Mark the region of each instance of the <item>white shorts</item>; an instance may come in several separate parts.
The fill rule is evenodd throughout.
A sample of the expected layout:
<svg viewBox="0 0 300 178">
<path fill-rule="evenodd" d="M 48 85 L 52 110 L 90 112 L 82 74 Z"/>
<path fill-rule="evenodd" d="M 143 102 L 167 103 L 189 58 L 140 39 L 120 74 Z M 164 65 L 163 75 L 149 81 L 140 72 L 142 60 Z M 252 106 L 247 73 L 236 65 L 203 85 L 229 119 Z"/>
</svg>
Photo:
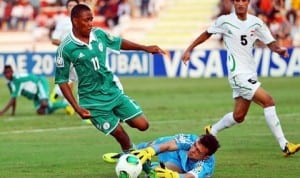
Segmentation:
<svg viewBox="0 0 300 178">
<path fill-rule="evenodd" d="M 257 76 L 256 74 L 239 74 L 241 75 L 237 75 L 231 78 L 228 78 L 230 84 L 233 91 L 233 98 L 240 97 L 241 97 L 248 100 L 252 100 L 253 97 L 257 89 L 260 87 L 261 83 L 258 81 Z"/>
</svg>

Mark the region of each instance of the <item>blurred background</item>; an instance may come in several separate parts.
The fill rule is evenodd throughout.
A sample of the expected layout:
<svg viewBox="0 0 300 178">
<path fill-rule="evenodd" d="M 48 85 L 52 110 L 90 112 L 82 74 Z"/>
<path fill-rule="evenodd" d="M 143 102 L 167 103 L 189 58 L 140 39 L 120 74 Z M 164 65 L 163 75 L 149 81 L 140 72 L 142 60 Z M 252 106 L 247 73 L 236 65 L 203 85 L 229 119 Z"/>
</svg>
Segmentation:
<svg viewBox="0 0 300 178">
<path fill-rule="evenodd" d="M 78 0 L 82 3 L 87 3 L 94 11 L 94 26 L 99 27 L 116 36 L 120 36 L 132 41 L 144 44 L 156 44 L 170 52 L 170 56 L 148 55 L 137 52 L 124 52 L 118 56 L 110 56 L 109 61 L 112 71 L 119 76 L 149 76 L 178 77 L 223 77 L 227 75 L 226 62 L 226 52 L 223 45 L 221 36 L 214 35 L 203 44 L 199 45 L 193 53 L 190 64 L 186 66 L 181 64 L 181 56 L 183 51 L 196 37 L 210 26 L 219 15 L 231 13 L 233 9 L 231 0 L 112 0 Z M 51 43 L 51 36 L 59 19 L 67 13 L 66 0 L 0 0 L 0 72 L 5 64 L 9 64 L 20 73 L 31 73 L 53 77 L 54 73 L 55 54 L 57 47 Z M 280 45 L 289 48 L 290 57 L 286 59 L 279 59 L 258 41 L 254 56 L 258 66 L 258 76 L 300 76 L 299 50 L 300 42 L 300 0 L 250 0 L 249 13 L 261 18 L 268 26 Z"/>
<path fill-rule="evenodd" d="M 93 10 L 95 16 L 94 21 L 95 25 L 115 35 L 120 36 L 138 42 L 149 44 L 158 44 L 164 48 L 171 49 L 181 49 L 187 46 L 191 41 L 211 24 L 215 18 L 223 14 L 231 13 L 232 9 L 231 0 L 124 0 L 79 0 L 83 3 L 88 3 Z M 0 48 L 1 52 L 48 51 L 55 51 L 56 46 L 52 45 L 50 40 L 51 34 L 55 26 L 56 21 L 62 13 L 66 12 L 65 4 L 67 0 L 0 0 Z M 250 12 L 264 20 L 280 43 L 287 47 L 294 47 L 300 45 L 300 31 L 299 24 L 300 0 L 252 0 L 251 5 Z M 222 48 L 221 37 L 215 36 L 203 45 L 198 46 L 206 49 L 218 48 Z"/>
</svg>

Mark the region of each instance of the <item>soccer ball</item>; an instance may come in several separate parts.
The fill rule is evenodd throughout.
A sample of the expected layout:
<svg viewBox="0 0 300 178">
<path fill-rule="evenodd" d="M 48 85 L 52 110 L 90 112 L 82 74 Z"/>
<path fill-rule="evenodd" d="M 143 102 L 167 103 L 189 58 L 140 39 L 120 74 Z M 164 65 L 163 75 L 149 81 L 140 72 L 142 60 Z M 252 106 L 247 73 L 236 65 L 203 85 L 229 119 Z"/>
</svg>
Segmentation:
<svg viewBox="0 0 300 178">
<path fill-rule="evenodd" d="M 130 154 L 123 154 L 119 159 L 116 166 L 116 173 L 119 178 L 137 178 L 142 171 L 142 164 L 140 160 L 134 155 Z"/>
</svg>

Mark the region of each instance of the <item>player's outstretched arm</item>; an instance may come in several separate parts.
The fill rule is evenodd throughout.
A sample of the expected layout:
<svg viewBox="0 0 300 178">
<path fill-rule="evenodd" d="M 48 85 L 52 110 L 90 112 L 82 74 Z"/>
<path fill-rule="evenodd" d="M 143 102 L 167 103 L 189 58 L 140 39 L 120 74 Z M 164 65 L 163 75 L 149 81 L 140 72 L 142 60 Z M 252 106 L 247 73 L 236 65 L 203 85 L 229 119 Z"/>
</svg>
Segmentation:
<svg viewBox="0 0 300 178">
<path fill-rule="evenodd" d="M 159 144 L 155 144 L 151 145 L 148 147 L 143 149 L 137 150 L 132 151 L 131 153 L 135 155 L 140 159 L 142 163 L 144 163 L 148 160 L 152 160 L 150 159 L 157 154 L 162 153 L 160 152 L 173 151 L 178 149 L 175 139 L 170 141 Z"/>
<path fill-rule="evenodd" d="M 16 102 L 16 98 L 11 98 L 7 104 L 0 112 L 0 116 L 6 113 L 8 109 L 9 110 L 12 106 L 12 111 L 11 115 L 15 115 Z"/>
<path fill-rule="evenodd" d="M 193 49 L 197 46 L 206 41 L 212 34 L 207 32 L 206 30 L 205 32 L 204 32 L 197 37 L 186 49 L 183 54 L 182 59 L 182 60 L 184 63 L 185 65 L 186 63 L 190 58 L 190 54 Z"/>
<path fill-rule="evenodd" d="M 271 50 L 275 52 L 281 56 L 285 57 L 285 58 L 289 57 L 289 55 L 287 49 L 279 46 L 275 40 L 274 42 L 272 42 L 267 45 L 269 48 Z"/>
<path fill-rule="evenodd" d="M 135 150 L 130 153 L 136 156 L 140 159 L 143 164 L 147 161 L 150 161 L 152 157 L 156 155 L 157 153 L 158 151 L 159 153 L 159 148 L 157 145 L 155 148 L 150 146 L 151 147 L 143 148 L 145 149 Z"/>
<path fill-rule="evenodd" d="M 126 50 L 140 50 L 150 53 L 154 54 L 158 53 L 163 54 L 167 54 L 165 50 L 161 49 L 159 46 L 155 45 L 143 45 L 124 39 L 122 40 L 121 49 Z"/>
</svg>

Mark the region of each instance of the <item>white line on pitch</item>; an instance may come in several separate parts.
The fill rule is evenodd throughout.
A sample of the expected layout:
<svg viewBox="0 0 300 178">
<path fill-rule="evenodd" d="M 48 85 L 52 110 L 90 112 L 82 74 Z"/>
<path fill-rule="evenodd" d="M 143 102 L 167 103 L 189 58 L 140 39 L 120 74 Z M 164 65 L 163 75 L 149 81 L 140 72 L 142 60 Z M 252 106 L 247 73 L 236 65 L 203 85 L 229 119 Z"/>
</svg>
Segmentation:
<svg viewBox="0 0 300 178">
<path fill-rule="evenodd" d="M 78 126 L 76 127 L 66 127 L 56 128 L 38 129 L 22 130 L 8 131 L 0 132 L 0 135 L 16 134 L 31 133 L 49 132 L 58 131 L 74 130 L 79 129 L 85 129 L 93 127 L 91 126 Z M 160 120 L 158 121 L 151 121 L 154 123 L 163 123 L 165 122 L 170 123 L 175 122 L 177 123 L 178 121 L 187 122 L 188 120 Z M 289 113 L 287 114 L 283 114 L 282 116 L 288 118 L 298 116 L 300 115 L 300 113 Z M 216 119 L 217 121 L 217 118 L 202 118 L 201 121 L 214 120 Z M 246 117 L 250 117 L 249 118 L 263 117 L 263 115 L 258 116 L 256 115 L 250 115 Z M 190 119 L 189 121 L 196 121 L 196 122 L 198 121 L 194 119 Z"/>
<path fill-rule="evenodd" d="M 56 128 L 40 129 L 23 130 L 8 131 L 4 132 L 0 132 L 0 135 L 17 134 L 30 133 L 50 132 L 57 131 L 64 131 L 69 130 L 84 129 L 91 128 L 91 126 L 80 126 L 76 127 L 66 127 Z"/>
</svg>

